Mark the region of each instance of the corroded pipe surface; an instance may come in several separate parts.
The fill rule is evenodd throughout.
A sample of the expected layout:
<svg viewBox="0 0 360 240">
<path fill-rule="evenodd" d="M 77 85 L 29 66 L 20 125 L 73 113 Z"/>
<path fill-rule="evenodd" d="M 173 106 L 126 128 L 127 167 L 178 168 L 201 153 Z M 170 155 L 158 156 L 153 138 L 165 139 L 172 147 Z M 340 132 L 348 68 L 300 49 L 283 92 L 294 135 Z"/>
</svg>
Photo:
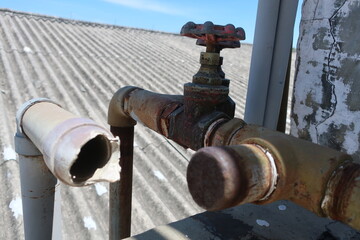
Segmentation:
<svg viewBox="0 0 360 240">
<path fill-rule="evenodd" d="M 114 135 L 119 137 L 121 142 L 120 147 L 121 156 L 120 154 L 121 177 L 121 181 L 116 182 L 110 184 L 110 195 L 109 234 L 109 240 L 122 239 L 131 236 L 131 212 L 132 190 L 133 168 L 133 152 L 134 130 L 134 126 L 126 127 L 115 127 L 111 126 L 111 131 Z"/>
<path fill-rule="evenodd" d="M 166 121 L 166 114 L 169 114 L 175 110 L 183 105 L 183 96 L 173 95 L 159 94 L 148 91 L 141 89 L 136 89 L 129 94 L 129 98 L 125 99 L 124 110 L 136 121 L 141 123 L 159 133 L 166 135 L 168 127 L 164 121 Z"/>
<path fill-rule="evenodd" d="M 274 164 L 270 162 L 263 149 L 258 146 L 247 144 L 237 146 L 211 147 L 201 149 L 195 153 L 191 159 L 187 172 L 187 180 L 190 193 L 197 204 L 207 210 L 219 210 L 244 203 L 257 201 L 267 196 L 269 191 L 273 191 L 276 178 L 276 171 Z"/>
<path fill-rule="evenodd" d="M 325 196 L 322 203 L 322 208 L 327 216 L 333 219 L 341 221 L 359 230 L 360 230 L 360 209 L 359 205 L 360 187 L 360 164 L 355 163 L 351 162 L 346 162 L 338 168 L 333 174 L 330 179 L 326 191 Z"/>
<path fill-rule="evenodd" d="M 109 113 L 108 122 L 111 126 L 118 127 L 123 127 L 134 126 L 136 122 L 140 122 L 146 126 L 185 147 L 197 150 L 203 146 L 205 133 L 212 123 L 220 119 L 230 119 L 229 114 L 232 115 L 234 111 L 234 105 L 231 99 L 227 96 L 228 90 L 223 86 L 218 87 L 222 91 L 210 91 L 209 88 L 196 88 L 193 83 L 192 91 L 185 87 L 185 96 L 160 94 L 133 87 L 125 87 L 120 89 L 113 97 L 109 106 Z M 185 109 L 191 110 L 194 114 L 187 114 Z M 201 97 L 200 91 L 204 95 Z"/>
<path fill-rule="evenodd" d="M 355 228 L 360 229 L 360 204 L 358 200 L 360 195 L 360 165 L 352 160 L 351 156 L 322 146 L 258 126 L 248 125 L 239 119 L 233 119 L 227 122 L 220 122 L 218 126 L 213 128 L 207 134 L 207 145 L 230 145 L 226 147 L 210 147 L 202 149 L 195 154 L 189 164 L 187 176 L 189 189 L 195 201 L 201 206 L 208 210 L 217 210 L 249 202 L 260 204 L 264 204 L 283 199 L 290 200 L 306 208 L 319 215 L 342 221 Z M 244 151 L 237 151 L 242 147 L 251 145 L 258 147 L 257 151 L 262 150 L 264 154 L 250 154 Z M 266 174 L 269 167 L 268 163 L 272 163 L 273 169 L 270 173 L 271 178 Z M 258 195 L 254 198 L 252 192 L 255 188 L 257 193 L 268 193 L 264 196 Z M 246 181 L 252 182 L 251 178 L 255 176 L 259 181 L 249 185 Z M 246 188 L 241 190 L 240 185 Z M 271 179 L 276 181 L 271 183 Z"/>
</svg>

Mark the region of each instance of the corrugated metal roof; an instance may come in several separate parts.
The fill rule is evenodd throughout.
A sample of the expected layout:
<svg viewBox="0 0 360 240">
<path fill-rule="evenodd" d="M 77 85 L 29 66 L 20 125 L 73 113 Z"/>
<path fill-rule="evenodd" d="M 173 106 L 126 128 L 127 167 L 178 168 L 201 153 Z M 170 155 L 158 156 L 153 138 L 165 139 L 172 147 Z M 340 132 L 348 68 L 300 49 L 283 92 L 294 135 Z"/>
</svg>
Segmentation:
<svg viewBox="0 0 360 240">
<path fill-rule="evenodd" d="M 133 85 L 161 93 L 182 94 L 183 84 L 191 81 L 193 75 L 199 68 L 198 58 L 202 47 L 195 45 L 195 40 L 173 34 L 72 20 L 18 12 L 0 8 L 0 107 L 2 111 L 0 115 L 0 164 L 1 168 L 0 179 L 2 185 L 0 199 L 0 239 L 23 239 L 23 227 L 21 207 L 21 198 L 18 163 L 14 150 L 13 137 L 15 129 L 15 114 L 18 107 L 24 102 L 35 97 L 46 97 L 59 102 L 65 108 L 74 113 L 85 117 L 89 117 L 106 126 L 107 106 L 114 92 L 125 85 Z M 137 124 L 135 138 L 133 212 L 132 233 L 137 234 L 156 226 L 178 220 L 202 211 L 192 200 L 188 192 L 185 178 L 186 168 L 191 153 L 148 129 Z M 108 186 L 104 182 L 93 186 L 82 188 L 73 188 L 62 186 L 63 239 L 106 239 L 108 228 Z M 251 50 L 251 46 L 244 44 L 241 49 L 223 50 L 224 62 L 223 68 L 228 78 L 232 80 L 230 94 L 237 104 L 237 117 L 243 114 Z"/>
</svg>

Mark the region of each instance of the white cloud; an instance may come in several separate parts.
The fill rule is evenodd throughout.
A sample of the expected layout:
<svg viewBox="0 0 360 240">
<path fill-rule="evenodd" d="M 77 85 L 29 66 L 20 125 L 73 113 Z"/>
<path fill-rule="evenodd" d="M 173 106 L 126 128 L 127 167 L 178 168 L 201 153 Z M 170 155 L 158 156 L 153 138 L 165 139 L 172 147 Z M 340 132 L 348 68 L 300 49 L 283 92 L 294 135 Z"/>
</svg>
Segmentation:
<svg viewBox="0 0 360 240">
<path fill-rule="evenodd" d="M 136 9 L 143 10 L 158 12 L 167 14 L 172 15 L 182 15 L 185 13 L 179 9 L 173 6 L 167 5 L 165 3 L 161 3 L 153 0 L 102 0 L 104 1 L 132 8 Z"/>
</svg>

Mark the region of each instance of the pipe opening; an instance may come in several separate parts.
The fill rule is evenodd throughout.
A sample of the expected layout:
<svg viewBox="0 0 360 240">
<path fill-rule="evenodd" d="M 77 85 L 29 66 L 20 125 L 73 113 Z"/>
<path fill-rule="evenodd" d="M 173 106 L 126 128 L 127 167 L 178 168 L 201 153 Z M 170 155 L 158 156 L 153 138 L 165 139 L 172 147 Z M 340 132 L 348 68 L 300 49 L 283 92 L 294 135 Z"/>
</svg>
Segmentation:
<svg viewBox="0 0 360 240">
<path fill-rule="evenodd" d="M 96 170 L 105 166 L 109 160 L 111 155 L 111 149 L 109 141 L 105 136 L 101 135 L 97 135 L 97 136 L 86 143 L 81 149 L 77 159 L 71 167 L 70 172 L 72 179 L 74 183 L 79 183 L 83 182 L 92 177 Z"/>
</svg>

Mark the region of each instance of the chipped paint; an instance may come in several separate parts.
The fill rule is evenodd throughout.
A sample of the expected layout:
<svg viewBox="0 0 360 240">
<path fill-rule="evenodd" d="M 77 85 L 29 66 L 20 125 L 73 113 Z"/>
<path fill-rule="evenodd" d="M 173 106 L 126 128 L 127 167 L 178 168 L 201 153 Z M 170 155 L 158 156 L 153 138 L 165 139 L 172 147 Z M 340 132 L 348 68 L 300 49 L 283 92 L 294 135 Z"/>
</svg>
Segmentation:
<svg viewBox="0 0 360 240">
<path fill-rule="evenodd" d="M 154 170 L 153 172 L 156 177 L 160 180 L 163 181 L 167 181 L 166 177 L 162 174 L 163 173 L 158 170 Z"/>
<path fill-rule="evenodd" d="M 17 218 L 23 215 L 22 201 L 21 197 L 17 197 L 11 201 L 9 205 L 9 209 L 10 208 L 12 212 L 14 217 Z"/>
<path fill-rule="evenodd" d="M 16 160 L 16 154 L 14 150 L 11 146 L 6 146 L 8 147 L 5 147 L 3 151 L 3 155 L 4 161 L 12 160 Z"/>
<path fill-rule="evenodd" d="M 96 192 L 98 196 L 102 196 L 104 194 L 108 192 L 107 188 L 101 183 L 95 183 L 94 185 Z"/>
<path fill-rule="evenodd" d="M 91 216 L 87 216 L 89 217 L 84 217 L 83 220 L 85 228 L 89 229 L 89 230 L 93 229 L 96 230 L 97 228 L 97 226 L 95 222 Z"/>
<path fill-rule="evenodd" d="M 270 226 L 269 222 L 265 221 L 267 220 L 257 219 L 256 222 L 259 226 L 268 227 Z"/>
<path fill-rule="evenodd" d="M 352 154 L 360 154 L 359 144 L 360 134 L 360 94 L 360 83 L 358 79 L 360 75 L 360 47 L 356 40 L 360 37 L 360 24 L 358 24 L 358 17 L 360 13 L 360 3 L 350 1 L 305 1 L 303 7 L 303 12 L 307 12 L 302 18 L 298 46 L 297 69 L 295 78 L 291 122 L 291 134 L 304 139 Z"/>
<path fill-rule="evenodd" d="M 286 205 L 279 205 L 278 208 L 280 211 L 285 211 L 287 209 Z"/>
<path fill-rule="evenodd" d="M 30 47 L 26 46 L 23 48 L 23 51 L 26 53 L 33 53 L 32 49 Z"/>
</svg>

